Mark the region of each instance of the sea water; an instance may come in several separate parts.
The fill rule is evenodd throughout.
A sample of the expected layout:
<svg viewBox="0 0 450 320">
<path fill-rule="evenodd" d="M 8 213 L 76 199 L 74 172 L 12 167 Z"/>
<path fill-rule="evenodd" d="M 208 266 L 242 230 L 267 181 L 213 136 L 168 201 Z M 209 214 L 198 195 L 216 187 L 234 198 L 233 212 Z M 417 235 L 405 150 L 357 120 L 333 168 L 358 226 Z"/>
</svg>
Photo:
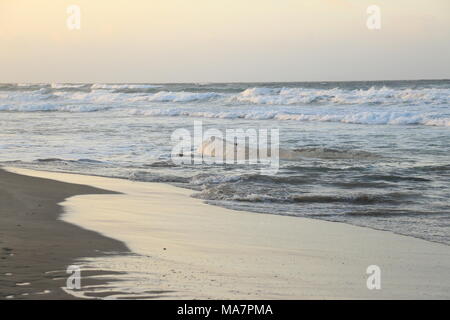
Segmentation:
<svg viewBox="0 0 450 320">
<path fill-rule="evenodd" d="M 91 174 L 144 181 L 163 182 L 196 190 L 194 196 L 211 204 L 241 210 L 314 218 L 365 226 L 443 243 L 450 245 L 450 80 L 429 81 L 275 83 L 221 83 L 153 84 L 0 84 L 0 164 L 27 167 L 37 169 Z M 179 128 L 193 130 L 194 121 L 202 121 L 204 129 L 279 129 L 280 148 L 294 152 L 298 157 L 280 160 L 277 174 L 262 174 L 258 167 L 247 164 L 178 164 L 171 160 L 172 143 L 171 134 Z"/>
</svg>

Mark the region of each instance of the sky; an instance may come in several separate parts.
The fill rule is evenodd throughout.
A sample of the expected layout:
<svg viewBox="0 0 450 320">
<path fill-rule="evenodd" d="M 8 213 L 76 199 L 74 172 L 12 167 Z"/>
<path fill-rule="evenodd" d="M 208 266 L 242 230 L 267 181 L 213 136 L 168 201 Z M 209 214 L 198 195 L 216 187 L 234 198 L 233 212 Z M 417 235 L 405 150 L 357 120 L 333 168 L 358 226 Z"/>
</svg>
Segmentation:
<svg viewBox="0 0 450 320">
<path fill-rule="evenodd" d="M 193 82 L 347 81 L 358 80 L 434 79 L 450 78 L 450 0 L 188 0 L 0 0 L 0 82 L 130 82 L 134 83 Z M 368 29 L 367 20 L 372 16 L 366 12 L 370 4 L 380 7 L 380 29 Z M 71 4 L 80 7 L 80 29 L 69 29 L 66 21 L 74 16 L 66 10 Z"/>
</svg>

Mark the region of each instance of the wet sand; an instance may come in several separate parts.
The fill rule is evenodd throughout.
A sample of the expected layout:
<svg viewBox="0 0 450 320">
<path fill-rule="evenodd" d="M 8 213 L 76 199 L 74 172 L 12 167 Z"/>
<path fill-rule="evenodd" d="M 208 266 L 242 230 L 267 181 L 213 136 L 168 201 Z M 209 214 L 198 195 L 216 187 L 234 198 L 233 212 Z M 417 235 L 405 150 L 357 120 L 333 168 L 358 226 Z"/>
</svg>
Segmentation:
<svg viewBox="0 0 450 320">
<path fill-rule="evenodd" d="M 97 256 L 83 265 L 111 272 L 127 272 L 126 281 L 116 281 L 96 287 L 83 287 L 81 291 L 70 292 L 80 298 L 100 294 L 107 298 L 215 299 L 450 299 L 450 246 L 386 232 L 339 223 L 302 218 L 237 211 L 209 205 L 191 197 L 193 191 L 161 183 L 151 183 L 81 175 L 8 168 L 17 173 L 69 183 L 86 185 L 117 192 L 116 194 L 78 195 L 63 201 L 65 213 L 62 217 L 65 221 L 119 240 L 126 244 L 136 255 Z M 82 238 L 75 227 L 77 255 L 92 255 L 92 247 L 100 248 L 95 233 Z M 366 285 L 369 276 L 366 272 L 370 265 L 378 265 L 381 271 L 380 290 L 369 290 Z M 123 280 L 123 275 L 117 275 L 116 280 Z M 60 238 L 57 242 L 65 245 Z M 54 190 L 58 195 L 62 190 Z"/>
<path fill-rule="evenodd" d="M 0 299 L 74 299 L 60 288 L 65 286 L 68 275 L 66 271 L 68 266 L 74 263 L 77 259 L 85 257 L 97 257 L 109 252 L 128 252 L 127 247 L 121 242 L 81 228 L 58 219 L 64 209 L 58 204 L 68 198 L 76 195 L 97 194 L 112 194 L 113 192 L 87 186 L 67 183 L 15 174 L 0 169 Z M 87 285 L 100 282 L 89 278 L 83 285 Z"/>
</svg>

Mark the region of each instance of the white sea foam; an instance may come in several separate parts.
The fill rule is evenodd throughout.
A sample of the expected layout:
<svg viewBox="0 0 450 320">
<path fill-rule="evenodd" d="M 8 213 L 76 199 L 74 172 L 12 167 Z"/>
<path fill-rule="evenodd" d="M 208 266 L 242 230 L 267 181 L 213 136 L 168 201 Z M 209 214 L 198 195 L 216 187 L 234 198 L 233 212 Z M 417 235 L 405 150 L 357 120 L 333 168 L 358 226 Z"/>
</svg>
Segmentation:
<svg viewBox="0 0 450 320">
<path fill-rule="evenodd" d="M 26 112 L 48 112 L 52 111 L 53 112 L 57 111 L 64 112 L 92 112 L 104 110 L 109 108 L 108 106 L 94 105 L 62 105 L 51 103 L 36 103 L 28 105 L 0 105 L 0 111 Z"/>
<path fill-rule="evenodd" d="M 191 178 L 190 182 L 192 185 L 196 185 L 203 186 L 207 184 L 220 184 L 228 182 L 235 182 L 240 180 L 242 176 L 238 175 L 214 175 L 200 174 Z"/>
<path fill-rule="evenodd" d="M 110 89 L 114 90 L 119 89 L 147 89 L 158 88 L 162 86 L 160 85 L 140 84 L 93 84 L 90 89 L 104 89 L 108 90 Z"/>
<path fill-rule="evenodd" d="M 216 92 L 210 91 L 190 92 L 187 86 L 185 91 L 179 91 L 180 85 L 173 91 L 160 89 L 155 91 L 127 91 L 127 89 L 141 89 L 158 88 L 160 85 L 142 84 L 93 84 L 89 91 L 75 90 L 80 87 L 88 89 L 84 84 L 61 84 L 55 83 L 32 91 L 11 91 L 7 88 L 0 92 L 0 111 L 32 112 L 41 111 L 84 112 L 100 111 L 107 109 L 123 108 L 128 110 L 129 114 L 139 116 L 160 116 L 232 119 L 296 121 L 333 122 L 359 124 L 398 125 L 420 125 L 450 127 L 450 117 L 447 106 L 450 100 L 450 89 L 442 87 L 404 88 L 372 87 L 368 89 L 349 89 L 344 87 L 328 89 L 306 88 L 297 87 L 293 88 L 281 87 L 276 88 L 264 87 L 243 88 L 241 92 Z M 58 90 L 58 89 L 70 88 L 74 90 Z"/>
<path fill-rule="evenodd" d="M 78 112 L 102 110 L 126 103 L 127 103 L 132 95 L 124 93 L 108 92 L 101 90 L 94 90 L 90 92 L 76 91 L 59 91 L 53 92 L 48 88 L 42 88 L 38 90 L 25 92 L 0 92 L 0 111 L 16 111 L 23 112 L 46 111 L 55 111 L 80 110 Z M 68 109 L 67 105 L 71 105 Z"/>
<path fill-rule="evenodd" d="M 27 87 L 44 86 L 49 84 L 41 83 L 17 83 L 16 85 L 17 87 L 21 87 L 25 88 Z"/>
<path fill-rule="evenodd" d="M 166 182 L 186 186 L 201 192 L 199 196 L 207 201 L 241 209 L 328 219 L 392 231 L 449 244 L 448 224 L 440 218 L 448 211 L 448 197 L 444 189 L 450 168 L 447 152 L 449 145 L 446 133 L 450 127 L 449 93 L 450 81 L 445 81 L 381 84 L 356 83 L 324 84 L 215 84 L 199 86 L 195 84 L 166 84 L 161 88 L 140 88 L 125 84 L 67 87 L 63 84 L 28 85 L 19 88 L 14 84 L 0 85 L 0 120 L 4 137 L 0 142 L 2 161 L 13 165 L 124 178 L 141 181 Z M 172 146 L 170 136 L 174 129 L 185 128 L 191 131 L 194 117 L 205 120 L 205 128 L 280 128 L 280 171 L 276 176 L 260 175 L 259 165 L 177 165 L 170 161 Z M 197 144 L 185 154 L 196 159 L 217 156 L 217 151 L 204 147 L 198 153 Z M 48 110 L 54 113 L 34 113 Z"/>
<path fill-rule="evenodd" d="M 51 86 L 51 88 L 56 89 L 73 88 L 80 88 L 85 86 L 85 84 L 72 84 L 56 83 L 52 83 Z"/>
<path fill-rule="evenodd" d="M 222 95 L 212 92 L 201 93 L 185 92 L 175 92 L 161 91 L 154 94 L 147 95 L 143 96 L 139 96 L 128 99 L 133 102 L 143 101 L 156 102 L 183 102 L 202 101 L 209 100 L 220 97 Z"/>
<path fill-rule="evenodd" d="M 0 104 L 9 103 L 20 103 L 18 104 L 38 102 L 43 100 L 47 100 L 55 97 L 48 88 L 41 88 L 38 90 L 32 91 L 25 94 L 20 92 L 0 92 Z"/>
<path fill-rule="evenodd" d="M 450 118 L 430 113 L 406 112 L 368 112 L 328 113 L 313 113 L 309 114 L 301 113 L 296 114 L 273 110 L 261 111 L 249 111 L 211 112 L 191 111 L 180 108 L 169 108 L 167 109 L 160 109 L 144 110 L 134 109 L 129 112 L 134 115 L 151 116 L 168 116 L 175 117 L 180 116 L 189 117 L 210 118 L 233 119 L 239 118 L 251 120 L 269 120 L 269 119 L 289 121 L 335 122 L 357 124 L 380 125 L 418 125 L 441 126 L 450 126 Z"/>
<path fill-rule="evenodd" d="M 445 104 L 449 102 L 450 98 L 450 90 L 446 88 L 398 89 L 384 87 L 380 88 L 373 87 L 365 90 L 359 89 L 350 90 L 338 88 L 330 89 L 290 88 L 250 88 L 233 97 L 232 101 L 244 102 L 256 104 L 279 105 L 308 104 L 315 103 L 350 104 Z"/>
</svg>

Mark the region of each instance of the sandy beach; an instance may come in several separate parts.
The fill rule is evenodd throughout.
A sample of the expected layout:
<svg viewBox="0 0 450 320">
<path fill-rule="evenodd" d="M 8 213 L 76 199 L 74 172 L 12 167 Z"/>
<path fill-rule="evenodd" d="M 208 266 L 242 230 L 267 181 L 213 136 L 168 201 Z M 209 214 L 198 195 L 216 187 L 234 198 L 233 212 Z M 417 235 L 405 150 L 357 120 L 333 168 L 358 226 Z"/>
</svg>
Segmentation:
<svg viewBox="0 0 450 320">
<path fill-rule="evenodd" d="M 407 300 L 450 300 L 450 0 L 410 1 L 256 1 L 164 0 L 142 1 L 32 1 L 0 0 L 0 220 L 0 303 L 15 304 L 15 300 L 69 300 L 73 303 L 103 304 L 102 300 L 144 300 L 147 315 L 164 314 L 164 318 L 267 317 L 282 319 L 305 314 L 305 310 L 354 313 L 354 307 L 342 300 L 369 300 L 370 306 Z"/>
<path fill-rule="evenodd" d="M 27 298 L 72 298 L 105 297 L 109 298 L 218 299 L 448 299 L 450 295 L 450 251 L 449 246 L 386 232 L 344 224 L 294 217 L 236 211 L 208 205 L 190 196 L 193 191 L 159 183 L 150 183 L 90 176 L 7 168 L 8 172 L 1 172 L 1 240 L 2 249 L 0 294 L 2 299 L 11 296 Z M 83 265 L 83 288 L 79 290 L 59 290 L 65 283 L 64 268 L 71 263 Z M 367 277 L 366 270 L 369 265 L 378 265 L 381 271 L 381 290 L 369 290 L 366 285 Z M 56 276 L 48 272 L 60 271 L 59 280 L 53 280 Z M 45 290 L 52 291 L 44 295 L 30 295 Z M 105 281 L 105 277 L 98 277 L 99 273 L 107 274 L 106 279 L 122 281 Z M 123 252 L 118 254 L 104 254 L 112 251 Z M 128 247 L 134 255 L 125 254 Z M 25 287 L 19 283 L 31 283 Z M 62 214 L 63 221 L 56 219 Z"/>
<path fill-rule="evenodd" d="M 106 252 L 116 251 L 125 252 L 126 248 L 121 242 L 102 236 L 95 232 L 84 230 L 74 225 L 57 219 L 64 209 L 58 203 L 71 196 L 85 194 L 103 194 L 112 192 L 102 190 L 87 186 L 70 184 L 49 180 L 20 175 L 0 170 L 0 295 L 0 299 L 12 298 L 17 299 L 74 299 L 60 288 L 66 285 L 66 269 L 76 258 L 98 256 Z M 86 283 L 94 284 L 99 281 L 91 278 Z M 92 276 L 102 272 L 91 272 Z"/>
</svg>

